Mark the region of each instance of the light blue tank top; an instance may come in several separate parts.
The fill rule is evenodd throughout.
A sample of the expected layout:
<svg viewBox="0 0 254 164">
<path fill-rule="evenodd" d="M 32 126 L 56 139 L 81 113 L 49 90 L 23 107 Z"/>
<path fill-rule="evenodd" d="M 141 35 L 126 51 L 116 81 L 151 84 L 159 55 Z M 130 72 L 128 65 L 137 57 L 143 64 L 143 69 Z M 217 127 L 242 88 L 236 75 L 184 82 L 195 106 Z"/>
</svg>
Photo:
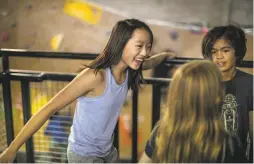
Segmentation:
<svg viewBox="0 0 254 164">
<path fill-rule="evenodd" d="M 73 123 L 69 137 L 69 149 L 78 155 L 83 156 L 94 156 L 103 157 L 109 154 L 112 146 L 112 135 L 121 110 L 126 98 L 128 90 L 128 71 L 125 80 L 122 84 L 118 85 L 115 80 L 111 72 L 111 68 L 106 68 L 106 86 L 105 90 L 103 94 L 99 96 L 90 98 L 82 96 L 83 97 L 78 98 L 76 109 L 74 116 Z"/>
</svg>

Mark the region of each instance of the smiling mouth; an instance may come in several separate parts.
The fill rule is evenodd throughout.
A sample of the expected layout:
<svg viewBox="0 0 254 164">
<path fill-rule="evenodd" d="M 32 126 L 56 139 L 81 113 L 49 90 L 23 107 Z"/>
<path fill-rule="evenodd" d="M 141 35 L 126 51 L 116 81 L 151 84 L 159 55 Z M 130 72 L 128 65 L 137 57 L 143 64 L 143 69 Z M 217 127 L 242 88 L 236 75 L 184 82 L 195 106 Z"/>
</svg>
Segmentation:
<svg viewBox="0 0 254 164">
<path fill-rule="evenodd" d="M 222 67 L 226 65 L 226 62 L 217 62 L 216 64 L 220 67 Z"/>
<path fill-rule="evenodd" d="M 135 58 L 134 60 L 136 63 L 140 65 L 144 60 L 139 58 Z"/>
</svg>

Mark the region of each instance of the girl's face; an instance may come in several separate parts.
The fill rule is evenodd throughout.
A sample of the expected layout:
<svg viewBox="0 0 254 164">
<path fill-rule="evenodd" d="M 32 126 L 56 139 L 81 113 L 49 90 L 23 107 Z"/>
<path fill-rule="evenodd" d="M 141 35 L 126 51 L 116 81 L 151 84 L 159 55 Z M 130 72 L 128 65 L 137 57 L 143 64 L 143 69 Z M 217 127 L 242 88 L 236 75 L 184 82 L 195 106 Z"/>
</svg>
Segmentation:
<svg viewBox="0 0 254 164">
<path fill-rule="evenodd" d="M 215 43 L 213 47 L 211 52 L 212 54 L 212 59 L 214 63 L 218 66 L 221 71 L 222 72 L 226 72 L 230 71 L 236 67 L 236 62 L 235 51 L 233 47 L 224 39 L 218 39 Z"/>
<path fill-rule="evenodd" d="M 122 56 L 122 62 L 134 70 L 140 69 L 139 68 L 146 58 L 148 58 L 151 51 L 152 46 L 150 34 L 145 29 L 141 28 L 140 29 L 136 29 L 133 33 L 132 36 L 127 43 L 124 48 Z"/>
</svg>

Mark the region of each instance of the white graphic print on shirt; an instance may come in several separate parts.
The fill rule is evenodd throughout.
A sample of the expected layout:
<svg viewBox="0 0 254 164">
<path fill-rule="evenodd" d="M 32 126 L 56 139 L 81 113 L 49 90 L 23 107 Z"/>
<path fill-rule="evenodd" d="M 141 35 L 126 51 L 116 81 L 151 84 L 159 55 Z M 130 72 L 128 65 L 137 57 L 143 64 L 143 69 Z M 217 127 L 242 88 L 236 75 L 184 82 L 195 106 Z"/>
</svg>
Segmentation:
<svg viewBox="0 0 254 164">
<path fill-rule="evenodd" d="M 224 123 L 225 129 L 232 135 L 236 135 L 236 133 L 238 128 L 238 124 L 237 120 L 238 118 L 237 105 L 238 107 L 235 96 L 231 94 L 227 94 L 224 100 L 224 102 L 222 108 L 222 116 Z"/>
</svg>

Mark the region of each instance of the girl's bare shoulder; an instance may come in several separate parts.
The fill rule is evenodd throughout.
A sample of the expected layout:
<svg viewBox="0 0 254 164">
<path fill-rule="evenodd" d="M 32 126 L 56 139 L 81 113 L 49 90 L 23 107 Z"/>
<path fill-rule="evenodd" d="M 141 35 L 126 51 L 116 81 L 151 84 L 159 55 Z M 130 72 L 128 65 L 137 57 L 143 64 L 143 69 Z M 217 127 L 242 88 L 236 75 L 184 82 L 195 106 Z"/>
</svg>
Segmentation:
<svg viewBox="0 0 254 164">
<path fill-rule="evenodd" d="M 106 80 L 106 70 L 104 69 L 99 69 L 96 73 L 95 70 L 90 68 L 87 68 L 85 69 L 78 74 L 82 80 L 83 81 L 89 81 L 89 83 L 94 85 L 98 85 L 102 83 Z"/>
</svg>

